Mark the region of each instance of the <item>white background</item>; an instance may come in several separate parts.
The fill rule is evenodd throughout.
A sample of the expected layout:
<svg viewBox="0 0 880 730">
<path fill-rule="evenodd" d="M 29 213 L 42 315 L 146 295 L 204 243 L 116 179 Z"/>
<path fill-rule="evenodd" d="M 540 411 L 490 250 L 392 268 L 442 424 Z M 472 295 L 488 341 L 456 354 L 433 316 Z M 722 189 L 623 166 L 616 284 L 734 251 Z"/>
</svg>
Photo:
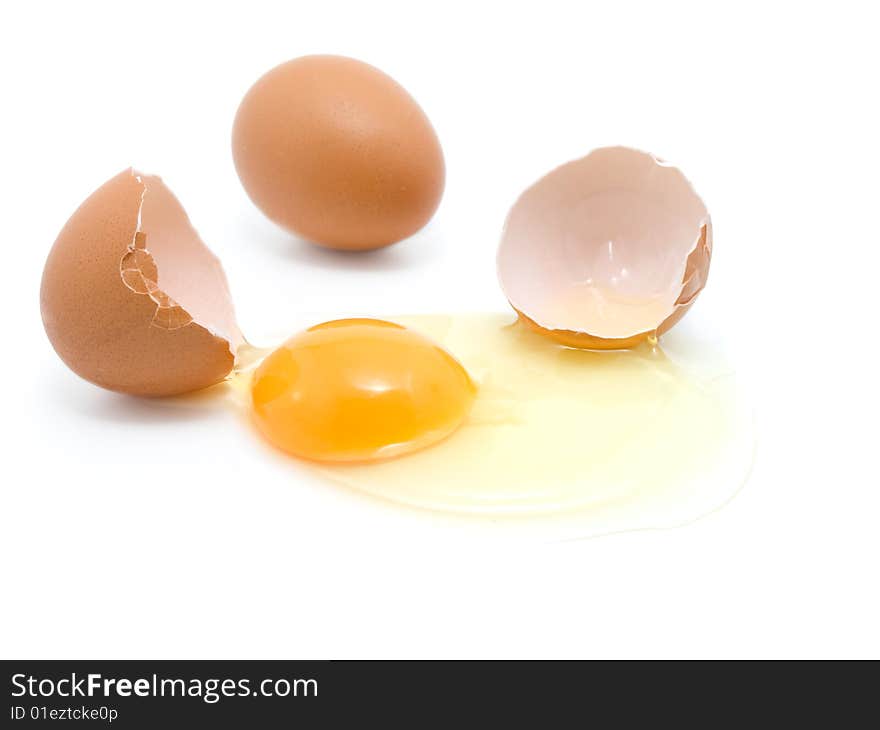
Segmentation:
<svg viewBox="0 0 880 730">
<path fill-rule="evenodd" d="M 5 389 L 0 528 L 0 655 L 6 658 L 79 657 L 826 657 L 880 657 L 878 581 L 878 316 L 880 120 L 876 105 L 880 53 L 869 3 L 399 2 L 162 3 L 7 3 L 0 18 L 0 151 Z M 613 142 L 647 149 L 681 166 L 707 201 L 715 222 L 716 250 L 708 288 L 680 327 L 724 333 L 756 402 L 760 445 L 751 481 L 728 507 L 688 527 L 555 544 L 478 541 L 437 520 L 391 508 L 308 479 L 294 464 L 274 457 L 223 402 L 142 402 L 103 392 L 67 372 L 44 337 L 37 294 L 45 255 L 66 218 L 92 190 L 129 164 L 163 175 L 226 267 L 243 329 L 256 342 L 272 343 L 305 323 L 346 315 L 506 308 L 494 276 L 494 249 L 506 210 L 524 187 L 556 165 Z M 254 79 L 278 62 L 312 52 L 342 53 L 376 64 L 411 90 L 436 126 L 448 160 L 447 192 L 437 217 L 423 233 L 397 247 L 362 256 L 335 255 L 292 239 L 262 218 L 243 193 L 230 160 L 230 125 L 239 100 Z"/>
</svg>

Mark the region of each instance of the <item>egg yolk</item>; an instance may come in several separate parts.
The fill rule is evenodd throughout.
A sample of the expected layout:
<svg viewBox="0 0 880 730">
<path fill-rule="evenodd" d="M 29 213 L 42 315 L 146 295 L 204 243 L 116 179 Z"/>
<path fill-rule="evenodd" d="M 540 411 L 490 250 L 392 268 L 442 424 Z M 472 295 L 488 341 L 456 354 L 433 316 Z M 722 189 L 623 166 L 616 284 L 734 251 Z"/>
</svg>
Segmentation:
<svg viewBox="0 0 880 730">
<path fill-rule="evenodd" d="M 468 416 L 477 389 L 463 366 L 432 340 L 395 323 L 371 319 L 348 319 L 323 323 L 296 335 L 267 357 L 256 370 L 251 384 L 252 404 L 258 428 L 274 445 L 296 456 L 320 461 L 361 462 L 398 456 L 429 446 L 454 432 Z"/>
</svg>

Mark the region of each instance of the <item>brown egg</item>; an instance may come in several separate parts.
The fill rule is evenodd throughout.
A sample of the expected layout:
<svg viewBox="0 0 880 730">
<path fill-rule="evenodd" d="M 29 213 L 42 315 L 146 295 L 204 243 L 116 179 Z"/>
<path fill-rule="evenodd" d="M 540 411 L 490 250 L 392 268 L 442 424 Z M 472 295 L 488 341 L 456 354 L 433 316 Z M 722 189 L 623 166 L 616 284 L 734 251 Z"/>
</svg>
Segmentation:
<svg viewBox="0 0 880 730">
<path fill-rule="evenodd" d="M 712 251 L 712 226 L 706 207 L 680 170 L 644 152 L 624 147 L 600 148 L 547 174 L 519 197 L 508 216 L 498 253 L 499 280 L 508 299 L 526 325 L 566 345 L 590 349 L 619 349 L 632 347 L 671 328 L 686 313 L 706 283 Z"/>
<path fill-rule="evenodd" d="M 46 261 L 41 285 L 41 311 L 47 335 L 62 360 L 78 375 L 102 387 L 135 395 L 156 396 L 180 394 L 209 386 L 222 380 L 232 370 L 235 349 L 242 340 L 235 318 L 224 273 L 216 257 L 202 243 L 177 199 L 158 177 L 145 175 L 129 169 L 114 177 L 92 194 L 73 214 L 60 233 Z"/>
<path fill-rule="evenodd" d="M 236 169 L 249 197 L 270 219 L 286 229 L 313 242 L 331 248 L 355 250 L 372 249 L 395 243 L 415 233 L 429 221 L 439 204 L 444 187 L 445 169 L 441 147 L 429 120 L 411 96 L 389 76 L 369 65 L 350 58 L 323 55 L 302 57 L 276 67 L 259 79 L 243 98 L 234 123 L 232 145 Z"/>
</svg>

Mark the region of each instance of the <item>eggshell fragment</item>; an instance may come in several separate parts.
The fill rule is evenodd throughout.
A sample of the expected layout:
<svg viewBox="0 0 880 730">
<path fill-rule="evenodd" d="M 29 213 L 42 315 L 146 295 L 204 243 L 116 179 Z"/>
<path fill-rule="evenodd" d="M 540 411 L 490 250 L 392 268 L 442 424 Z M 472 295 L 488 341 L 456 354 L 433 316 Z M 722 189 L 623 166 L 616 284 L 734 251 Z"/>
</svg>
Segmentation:
<svg viewBox="0 0 880 730">
<path fill-rule="evenodd" d="M 429 221 L 439 204 L 445 181 L 444 159 L 436 133 L 426 115 L 407 91 L 385 73 L 363 62 L 341 56 L 320 55 L 297 58 L 272 69 L 254 84 L 242 101 L 234 122 L 232 146 L 236 169 L 247 194 L 266 216 L 286 229 L 313 242 L 330 248 L 356 250 L 372 249 L 392 244 L 414 234 Z"/>
<path fill-rule="evenodd" d="M 652 335 L 663 334 L 684 315 L 706 283 L 712 248 L 712 224 L 705 206 L 681 171 L 644 152 L 624 147 L 599 148 L 583 158 L 563 165 L 539 180 L 519 197 L 508 215 L 498 253 L 498 271 L 502 289 L 524 323 L 566 345 L 594 349 L 618 349 L 632 347 Z"/>
<path fill-rule="evenodd" d="M 136 395 L 157 396 L 180 394 L 219 383 L 232 370 L 235 349 L 242 342 L 223 270 L 215 256 L 202 243 L 179 202 L 159 178 L 128 169 L 111 179 L 96 191 L 73 214 L 60 233 L 46 261 L 41 286 L 41 312 L 47 336 L 63 361 L 80 376 L 104 388 Z"/>
</svg>

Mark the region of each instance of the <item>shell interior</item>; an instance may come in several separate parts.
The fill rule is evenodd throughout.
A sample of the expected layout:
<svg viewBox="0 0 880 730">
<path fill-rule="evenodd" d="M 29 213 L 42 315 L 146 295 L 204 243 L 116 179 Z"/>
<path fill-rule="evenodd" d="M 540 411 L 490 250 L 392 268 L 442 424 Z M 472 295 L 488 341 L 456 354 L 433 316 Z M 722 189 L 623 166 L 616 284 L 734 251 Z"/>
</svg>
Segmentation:
<svg viewBox="0 0 880 730">
<path fill-rule="evenodd" d="M 157 306 L 151 325 L 172 330 L 194 322 L 229 342 L 232 354 L 244 340 L 237 324 L 226 278 L 219 260 L 201 240 L 180 203 L 159 177 L 131 170 L 132 174 L 142 187 L 136 231 L 128 250 L 120 262 L 120 274 L 124 283 L 134 291 L 151 297 Z"/>
<path fill-rule="evenodd" d="M 504 292 L 514 308 L 543 329 L 581 333 L 607 340 L 621 340 L 660 330 L 666 321 L 677 322 L 677 309 L 688 306 L 705 284 L 711 250 L 711 224 L 707 209 L 682 172 L 647 153 L 623 147 L 597 149 L 587 156 L 555 169 L 523 193 L 508 215 L 498 255 L 499 278 Z"/>
</svg>

